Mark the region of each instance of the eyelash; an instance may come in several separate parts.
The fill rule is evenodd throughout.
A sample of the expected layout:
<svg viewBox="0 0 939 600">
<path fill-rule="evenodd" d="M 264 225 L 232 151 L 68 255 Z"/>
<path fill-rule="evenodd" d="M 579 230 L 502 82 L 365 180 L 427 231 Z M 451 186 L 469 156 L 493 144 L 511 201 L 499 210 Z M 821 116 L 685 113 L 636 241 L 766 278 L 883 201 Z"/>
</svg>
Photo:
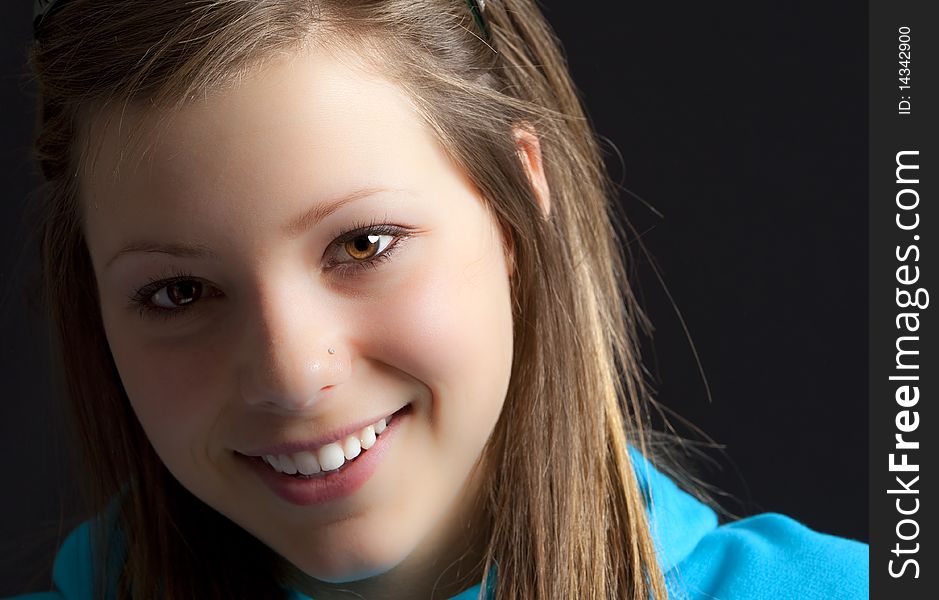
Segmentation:
<svg viewBox="0 0 939 600">
<path fill-rule="evenodd" d="M 366 270 L 378 268 L 382 263 L 389 261 L 402 243 L 412 235 L 408 230 L 399 226 L 372 221 L 367 223 L 358 223 L 349 228 L 338 231 L 334 236 L 329 248 L 340 247 L 347 242 L 366 235 L 389 235 L 395 237 L 381 253 L 365 260 L 337 263 L 326 268 L 335 273 L 337 277 L 344 279 Z M 164 288 L 180 282 L 199 281 L 192 273 L 174 268 L 169 278 L 163 277 L 152 278 L 143 286 L 128 296 L 131 308 L 136 308 L 141 318 L 162 318 L 166 320 L 188 313 L 191 309 L 187 307 L 168 309 L 156 306 L 150 300 L 154 294 Z M 191 304 L 198 304 L 200 300 L 195 300 Z"/>
</svg>

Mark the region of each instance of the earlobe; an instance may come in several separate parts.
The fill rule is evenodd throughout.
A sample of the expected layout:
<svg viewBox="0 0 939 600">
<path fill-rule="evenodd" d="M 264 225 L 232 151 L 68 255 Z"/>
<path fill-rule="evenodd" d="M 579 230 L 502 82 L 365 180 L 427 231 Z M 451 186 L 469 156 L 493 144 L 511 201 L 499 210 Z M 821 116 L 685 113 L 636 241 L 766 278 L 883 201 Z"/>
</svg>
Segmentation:
<svg viewBox="0 0 939 600">
<path fill-rule="evenodd" d="M 551 205 L 550 198 L 550 190 L 545 175 L 539 139 L 531 125 L 526 123 L 513 127 L 513 133 L 519 157 L 526 170 L 535 198 L 539 205 L 546 220 L 550 214 Z"/>
</svg>

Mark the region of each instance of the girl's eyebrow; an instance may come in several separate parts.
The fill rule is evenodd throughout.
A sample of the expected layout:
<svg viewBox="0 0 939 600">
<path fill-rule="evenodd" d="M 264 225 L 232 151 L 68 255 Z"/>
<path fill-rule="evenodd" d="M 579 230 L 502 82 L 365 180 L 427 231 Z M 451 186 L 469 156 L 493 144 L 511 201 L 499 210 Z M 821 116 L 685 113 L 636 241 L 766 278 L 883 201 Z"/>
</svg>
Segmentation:
<svg viewBox="0 0 939 600">
<path fill-rule="evenodd" d="M 217 254 L 207 246 L 200 244 L 162 243 L 151 241 L 139 241 L 129 243 L 122 247 L 105 265 L 105 269 L 109 268 L 117 259 L 125 255 L 136 253 L 160 253 L 179 257 L 192 258 L 218 258 Z"/>
<path fill-rule="evenodd" d="M 389 191 L 402 191 L 378 187 L 365 187 L 353 191 L 333 200 L 316 204 L 306 212 L 290 221 L 283 229 L 284 235 L 291 239 L 297 237 L 314 226 L 347 203 L 366 197 Z"/>
<path fill-rule="evenodd" d="M 282 229 L 284 235 L 291 239 L 297 237 L 314 226 L 346 204 L 370 196 L 386 192 L 399 192 L 403 190 L 378 187 L 366 187 L 355 190 L 340 197 L 326 202 L 317 203 L 310 209 L 290 221 Z M 136 241 L 124 245 L 105 265 L 105 269 L 109 268 L 118 258 L 131 253 L 160 253 L 179 257 L 200 259 L 205 258 L 217 259 L 218 255 L 211 249 L 203 244 L 163 243 L 152 241 Z"/>
</svg>

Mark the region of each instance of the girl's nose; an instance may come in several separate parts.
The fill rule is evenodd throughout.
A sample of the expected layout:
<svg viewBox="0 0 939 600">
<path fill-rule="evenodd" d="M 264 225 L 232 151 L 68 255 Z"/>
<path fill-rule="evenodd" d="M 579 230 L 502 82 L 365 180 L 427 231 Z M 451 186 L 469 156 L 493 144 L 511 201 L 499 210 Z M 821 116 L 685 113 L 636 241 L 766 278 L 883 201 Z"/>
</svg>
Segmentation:
<svg viewBox="0 0 939 600">
<path fill-rule="evenodd" d="M 340 340 L 335 327 L 331 326 L 337 320 L 326 315 L 311 313 L 309 302 L 299 306 L 281 302 L 276 314 L 269 310 L 257 328 L 247 328 L 259 333 L 245 337 L 247 359 L 241 384 L 242 395 L 247 403 L 258 408 L 291 415 L 304 414 L 315 411 L 329 389 L 349 379 L 351 368 L 349 350 Z"/>
</svg>

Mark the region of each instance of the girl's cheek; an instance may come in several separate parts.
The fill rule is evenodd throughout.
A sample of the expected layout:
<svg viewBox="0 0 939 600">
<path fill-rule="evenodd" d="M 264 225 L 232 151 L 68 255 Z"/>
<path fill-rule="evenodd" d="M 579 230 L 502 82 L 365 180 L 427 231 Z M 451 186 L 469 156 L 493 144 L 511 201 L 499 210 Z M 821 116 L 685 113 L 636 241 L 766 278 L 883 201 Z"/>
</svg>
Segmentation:
<svg viewBox="0 0 939 600">
<path fill-rule="evenodd" d="M 115 358 L 123 385 L 133 408 L 145 431 L 159 454 L 193 448 L 193 441 L 206 437 L 206 429 L 220 409 L 218 399 L 226 397 L 227 390 L 218 388 L 219 372 L 223 367 L 224 359 L 210 350 L 211 344 L 138 346 L 131 341 L 125 345 L 118 342 Z"/>
<path fill-rule="evenodd" d="M 361 352 L 369 352 L 370 348 L 383 348 L 391 351 L 373 356 L 378 360 L 386 360 L 422 381 L 443 384 L 492 361 L 512 338 L 503 336 L 505 328 L 512 329 L 507 276 L 491 252 L 477 250 L 460 256 L 437 251 L 438 260 L 425 261 L 413 267 L 408 276 L 371 308 L 370 340 Z"/>
</svg>

